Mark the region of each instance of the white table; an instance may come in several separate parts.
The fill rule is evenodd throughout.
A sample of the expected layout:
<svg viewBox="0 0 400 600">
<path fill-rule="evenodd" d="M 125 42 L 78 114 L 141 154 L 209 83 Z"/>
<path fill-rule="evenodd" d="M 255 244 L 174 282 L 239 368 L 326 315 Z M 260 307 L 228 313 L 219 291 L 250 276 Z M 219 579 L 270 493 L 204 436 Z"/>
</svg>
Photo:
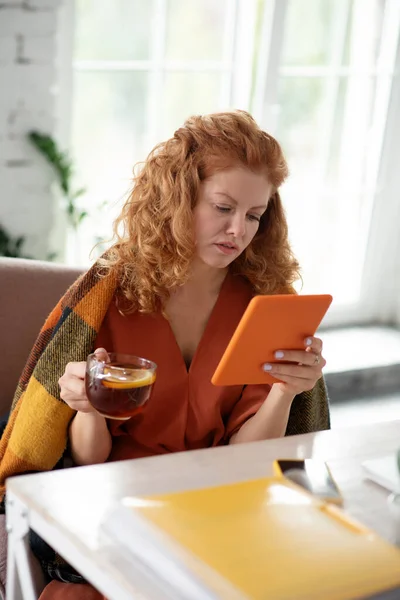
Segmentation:
<svg viewBox="0 0 400 600">
<path fill-rule="evenodd" d="M 7 595 L 8 600 L 33 600 L 37 596 L 26 574 L 19 587 L 17 573 L 27 569 L 26 534 L 31 527 L 110 600 L 129 600 L 133 598 L 150 600 L 167 599 L 165 593 L 160 591 L 156 582 L 137 570 L 118 548 L 104 545 L 99 538 L 99 526 L 106 513 L 120 497 L 128 495 L 144 495 L 192 489 L 217 484 L 231 483 L 271 475 L 273 458 L 317 458 L 327 461 L 344 497 L 344 507 L 346 511 L 390 541 L 394 541 L 395 523 L 388 510 L 387 501 L 388 491 L 363 478 L 361 464 L 363 460 L 391 453 L 400 446 L 400 420 L 354 428 L 348 428 L 266 441 L 120 462 L 10 478 L 7 483 L 9 544 Z"/>
</svg>

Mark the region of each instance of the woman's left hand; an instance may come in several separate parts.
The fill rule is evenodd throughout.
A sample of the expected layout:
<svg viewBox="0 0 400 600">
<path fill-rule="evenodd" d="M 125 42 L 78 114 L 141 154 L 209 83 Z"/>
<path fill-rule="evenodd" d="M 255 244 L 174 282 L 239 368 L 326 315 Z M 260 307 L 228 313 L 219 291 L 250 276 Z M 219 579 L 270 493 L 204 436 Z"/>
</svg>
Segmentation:
<svg viewBox="0 0 400 600">
<path fill-rule="evenodd" d="M 277 350 L 274 358 L 294 364 L 268 363 L 263 364 L 263 370 L 280 380 L 273 386 L 277 386 L 286 394 L 291 394 L 296 395 L 305 391 L 311 390 L 322 375 L 322 369 L 326 365 L 326 361 L 322 355 L 323 344 L 321 339 L 314 337 L 310 337 L 305 339 L 305 350 Z"/>
</svg>

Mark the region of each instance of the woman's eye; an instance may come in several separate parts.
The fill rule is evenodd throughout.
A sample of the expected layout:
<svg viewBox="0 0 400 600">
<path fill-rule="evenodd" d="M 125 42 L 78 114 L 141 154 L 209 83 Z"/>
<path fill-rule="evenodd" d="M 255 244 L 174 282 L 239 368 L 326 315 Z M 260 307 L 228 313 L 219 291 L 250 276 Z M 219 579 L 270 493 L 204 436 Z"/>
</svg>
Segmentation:
<svg viewBox="0 0 400 600">
<path fill-rule="evenodd" d="M 216 207 L 218 211 L 226 213 L 230 211 L 232 209 L 229 207 L 218 205 L 216 205 Z"/>
<path fill-rule="evenodd" d="M 259 223 L 261 219 L 261 218 L 256 215 L 247 215 L 247 218 L 251 221 L 255 221 Z"/>
</svg>

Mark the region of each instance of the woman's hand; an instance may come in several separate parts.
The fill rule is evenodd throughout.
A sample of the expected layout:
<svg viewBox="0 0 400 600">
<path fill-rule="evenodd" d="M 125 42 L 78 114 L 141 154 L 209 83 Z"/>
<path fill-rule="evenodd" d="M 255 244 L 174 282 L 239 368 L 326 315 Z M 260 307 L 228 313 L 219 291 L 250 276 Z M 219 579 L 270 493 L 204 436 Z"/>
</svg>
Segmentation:
<svg viewBox="0 0 400 600">
<path fill-rule="evenodd" d="M 322 355 L 323 344 L 321 339 L 314 337 L 310 337 L 305 339 L 305 350 L 279 350 L 275 352 L 275 358 L 294 364 L 265 363 L 262 369 L 281 381 L 274 384 L 285 394 L 296 395 L 305 391 L 311 390 L 322 375 L 322 369 L 326 365 L 326 361 Z"/>
<path fill-rule="evenodd" d="M 96 412 L 87 397 L 85 387 L 85 382 L 86 362 L 82 361 L 83 362 L 71 362 L 67 364 L 64 373 L 58 382 L 60 387 L 60 397 L 74 410 L 79 412 L 88 413 Z M 96 354 L 103 354 L 108 357 L 107 353 L 104 349 L 100 348 L 95 351 Z"/>
</svg>

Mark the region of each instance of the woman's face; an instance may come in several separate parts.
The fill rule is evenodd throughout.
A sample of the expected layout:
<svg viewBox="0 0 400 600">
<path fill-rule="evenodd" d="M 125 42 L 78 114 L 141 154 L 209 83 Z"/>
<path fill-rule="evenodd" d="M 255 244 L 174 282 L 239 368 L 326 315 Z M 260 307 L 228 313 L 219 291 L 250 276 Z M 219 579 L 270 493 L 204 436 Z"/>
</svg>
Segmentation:
<svg viewBox="0 0 400 600">
<path fill-rule="evenodd" d="M 240 255 L 251 242 L 256 234 L 259 226 L 261 217 L 266 210 L 268 202 L 272 192 L 272 186 L 267 180 L 265 175 L 256 174 L 249 170 L 241 167 L 236 167 L 218 171 L 201 183 L 198 200 L 194 212 L 194 219 L 197 256 L 208 266 L 218 268 L 225 268 Z"/>
</svg>

